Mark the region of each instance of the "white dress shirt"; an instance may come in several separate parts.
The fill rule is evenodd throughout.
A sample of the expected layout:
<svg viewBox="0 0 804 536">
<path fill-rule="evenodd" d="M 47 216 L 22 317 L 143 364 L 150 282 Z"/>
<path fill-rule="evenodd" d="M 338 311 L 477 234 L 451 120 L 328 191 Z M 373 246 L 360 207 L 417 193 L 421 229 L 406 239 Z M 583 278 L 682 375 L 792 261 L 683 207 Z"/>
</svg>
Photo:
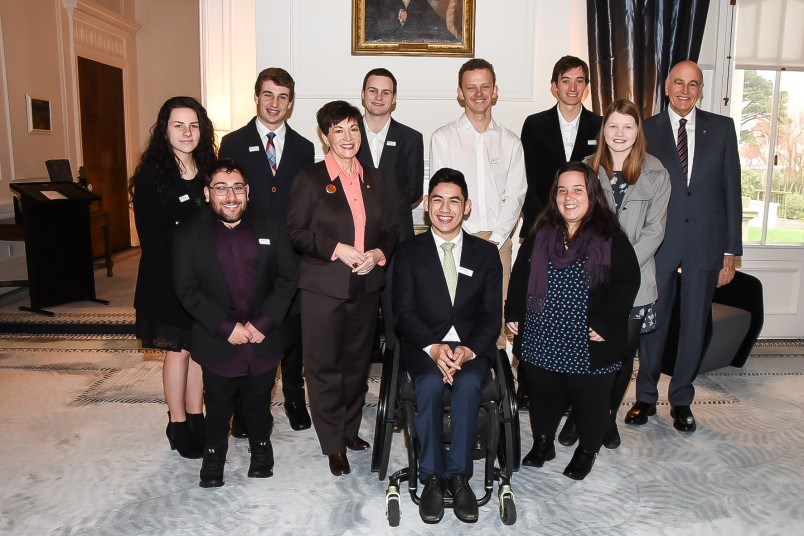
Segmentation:
<svg viewBox="0 0 804 536">
<path fill-rule="evenodd" d="M 431 138 L 430 157 L 430 176 L 443 167 L 453 168 L 464 173 L 473 207 L 470 216 L 464 221 L 463 229 L 473 234 L 484 231 L 491 231 L 490 240 L 497 243 L 499 248 L 510 237 L 521 211 L 527 188 L 523 148 L 517 135 L 492 120 L 485 132 L 479 133 L 463 113 L 459 118 L 438 129 Z"/>
<path fill-rule="evenodd" d="M 690 179 L 692 174 L 695 149 L 695 132 L 696 110 L 694 106 L 685 118 L 687 121 L 685 128 L 687 135 L 688 172 L 687 177 L 687 185 L 689 186 Z M 681 117 L 668 107 L 668 114 L 672 129 L 674 141 L 678 144 L 678 136 L 679 122 Z"/>
<path fill-rule="evenodd" d="M 283 120 L 282 125 L 274 131 L 275 135 L 273 140 L 276 156 L 276 166 L 279 167 L 283 151 L 287 129 L 286 124 Z M 257 129 L 260 135 L 264 153 L 267 149 L 267 134 L 271 131 L 257 118 L 255 120 Z"/>
<path fill-rule="evenodd" d="M 580 111 L 572 121 L 567 121 L 561 113 L 558 107 L 556 107 L 556 112 L 558 115 L 560 128 L 562 135 L 565 154 L 565 161 L 569 162 L 571 157 L 577 136 L 580 117 Z"/>
<path fill-rule="evenodd" d="M 386 140 L 390 124 L 390 116 L 382 129 L 375 134 L 370 128 L 364 117 L 363 121 L 366 134 L 365 144 L 366 142 L 370 149 L 373 163 L 375 168 L 379 168 L 379 165 L 382 153 Z"/>
<path fill-rule="evenodd" d="M 460 267 L 460 263 L 463 241 L 463 230 L 455 238 L 449 241 L 455 244 L 451 252 L 455 262 L 456 269 Z M 443 270 L 445 252 L 442 248 L 441 245 L 447 242 L 431 230 L 437 253 Z M 442 342 L 460 342 L 460 338 L 454 324 L 442 339 Z M 429 345 L 423 349 L 428 356 L 433 345 Z"/>
</svg>

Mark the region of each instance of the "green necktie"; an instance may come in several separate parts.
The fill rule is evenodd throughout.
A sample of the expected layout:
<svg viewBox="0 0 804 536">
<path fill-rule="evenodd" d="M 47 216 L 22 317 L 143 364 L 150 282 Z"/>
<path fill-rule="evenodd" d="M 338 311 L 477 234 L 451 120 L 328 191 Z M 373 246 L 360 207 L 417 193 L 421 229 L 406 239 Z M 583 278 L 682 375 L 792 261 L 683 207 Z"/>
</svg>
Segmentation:
<svg viewBox="0 0 804 536">
<path fill-rule="evenodd" d="M 458 276 L 454 258 L 452 251 L 455 246 L 455 243 L 445 242 L 440 246 L 444 251 L 444 256 L 443 269 L 449 292 L 452 303 L 454 303 L 455 296 L 457 285 Z"/>
</svg>

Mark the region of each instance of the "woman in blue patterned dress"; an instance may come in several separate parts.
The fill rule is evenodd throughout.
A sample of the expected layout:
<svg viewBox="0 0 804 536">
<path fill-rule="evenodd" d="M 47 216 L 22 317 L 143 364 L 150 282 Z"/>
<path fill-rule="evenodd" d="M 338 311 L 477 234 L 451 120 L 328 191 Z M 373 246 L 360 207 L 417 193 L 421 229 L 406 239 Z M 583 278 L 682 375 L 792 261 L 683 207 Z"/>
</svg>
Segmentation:
<svg viewBox="0 0 804 536">
<path fill-rule="evenodd" d="M 514 353 L 521 358 L 531 402 L 529 409 L 534 445 L 521 464 L 539 467 L 555 457 L 554 435 L 567 404 L 573 406 L 580 442 L 564 474 L 581 481 L 591 470 L 609 424 L 609 401 L 615 376 L 627 352 L 627 320 L 639 286 L 639 268 L 634 251 L 607 203 L 597 176 L 585 163 L 571 162 L 559 167 L 550 195 L 550 201 L 520 249 L 512 271 L 505 308 L 506 324 L 517 337 Z"/>
</svg>

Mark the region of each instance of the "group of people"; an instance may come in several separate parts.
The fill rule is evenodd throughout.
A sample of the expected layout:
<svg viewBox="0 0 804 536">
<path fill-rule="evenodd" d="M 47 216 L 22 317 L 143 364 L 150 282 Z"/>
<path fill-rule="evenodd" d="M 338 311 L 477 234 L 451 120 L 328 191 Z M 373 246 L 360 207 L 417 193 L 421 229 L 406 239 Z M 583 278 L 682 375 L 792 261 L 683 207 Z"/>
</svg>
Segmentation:
<svg viewBox="0 0 804 536">
<path fill-rule="evenodd" d="M 668 395 L 675 429 L 692 433 L 697 424 L 690 408 L 713 291 L 734 276 L 734 256 L 741 255 L 739 161 L 734 127 L 730 119 L 696 109 L 703 82 L 701 70 L 691 60 L 674 65 L 665 84 L 670 109 L 644 121 L 638 108 L 628 100 L 613 101 L 601 118 L 582 106 L 590 75 L 584 60 L 566 55 L 555 64 L 550 82 L 557 106 L 526 118 L 520 138 L 491 117 L 498 91 L 494 66 L 482 59 L 467 60 L 458 73 L 458 95 L 465 112 L 433 134 L 430 144 L 430 179 L 424 188 L 423 135 L 393 119 L 398 82 L 388 69 L 372 69 L 364 77 L 361 98 L 365 113 L 343 100 L 326 103 L 315 117 L 327 150 L 324 160 L 313 164 L 314 145 L 290 128 L 286 120 L 293 107 L 295 82 L 283 68 L 262 70 L 255 83 L 256 118 L 223 138 L 216 158 L 212 126 L 203 107 L 190 97 L 175 97 L 164 103 L 132 182 L 132 198 L 142 251 L 136 295 L 137 333 L 144 347 L 165 349 L 164 382 L 170 446 L 187 458 L 202 458 L 200 486 L 222 486 L 229 434 L 248 438 L 251 455 L 248 477 L 266 478 L 273 474 L 271 394 L 280 362 L 287 417 L 294 431 L 313 426 L 333 476 L 351 472 L 346 452 L 370 449 L 359 433 L 379 309 L 385 322 L 387 352 L 399 345 L 402 365 L 414 383 L 417 401 L 416 429 L 420 445 L 421 518 L 435 524 L 443 517 L 445 494 L 452 497 L 454 513 L 463 522 L 477 521 L 477 500 L 469 484 L 481 388 L 512 333 L 518 381 L 527 397 L 534 442 L 522 465 L 539 467 L 555 457 L 555 439 L 562 416 L 569 412 L 558 441 L 578 447 L 563 474 L 578 481 L 589 474 L 601 447 L 617 448 L 621 441 L 616 420 L 638 354 L 637 399 L 624 421 L 639 426 L 656 413 L 657 387 L 671 310 L 680 299 L 681 323 L 679 351 Z M 443 391 L 451 390 L 451 444 L 443 447 Z M 411 210 L 422 201 L 432 227 L 415 236 Z M 513 232 L 521 216 L 520 250 L 512 267 Z"/>
</svg>

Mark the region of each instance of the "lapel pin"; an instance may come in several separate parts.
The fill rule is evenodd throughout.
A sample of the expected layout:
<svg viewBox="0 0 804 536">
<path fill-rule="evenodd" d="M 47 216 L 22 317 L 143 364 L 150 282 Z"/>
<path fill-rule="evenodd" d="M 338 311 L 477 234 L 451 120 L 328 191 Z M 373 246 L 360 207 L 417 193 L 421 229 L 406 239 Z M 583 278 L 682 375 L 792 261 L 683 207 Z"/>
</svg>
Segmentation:
<svg viewBox="0 0 804 536">
<path fill-rule="evenodd" d="M 326 186 L 326 192 L 330 194 L 331 194 L 335 193 L 337 189 L 336 188 L 333 184 L 330 184 Z"/>
<path fill-rule="evenodd" d="M 371 185 L 369 184 L 367 184 L 366 187 L 367 189 L 371 189 Z"/>
</svg>

